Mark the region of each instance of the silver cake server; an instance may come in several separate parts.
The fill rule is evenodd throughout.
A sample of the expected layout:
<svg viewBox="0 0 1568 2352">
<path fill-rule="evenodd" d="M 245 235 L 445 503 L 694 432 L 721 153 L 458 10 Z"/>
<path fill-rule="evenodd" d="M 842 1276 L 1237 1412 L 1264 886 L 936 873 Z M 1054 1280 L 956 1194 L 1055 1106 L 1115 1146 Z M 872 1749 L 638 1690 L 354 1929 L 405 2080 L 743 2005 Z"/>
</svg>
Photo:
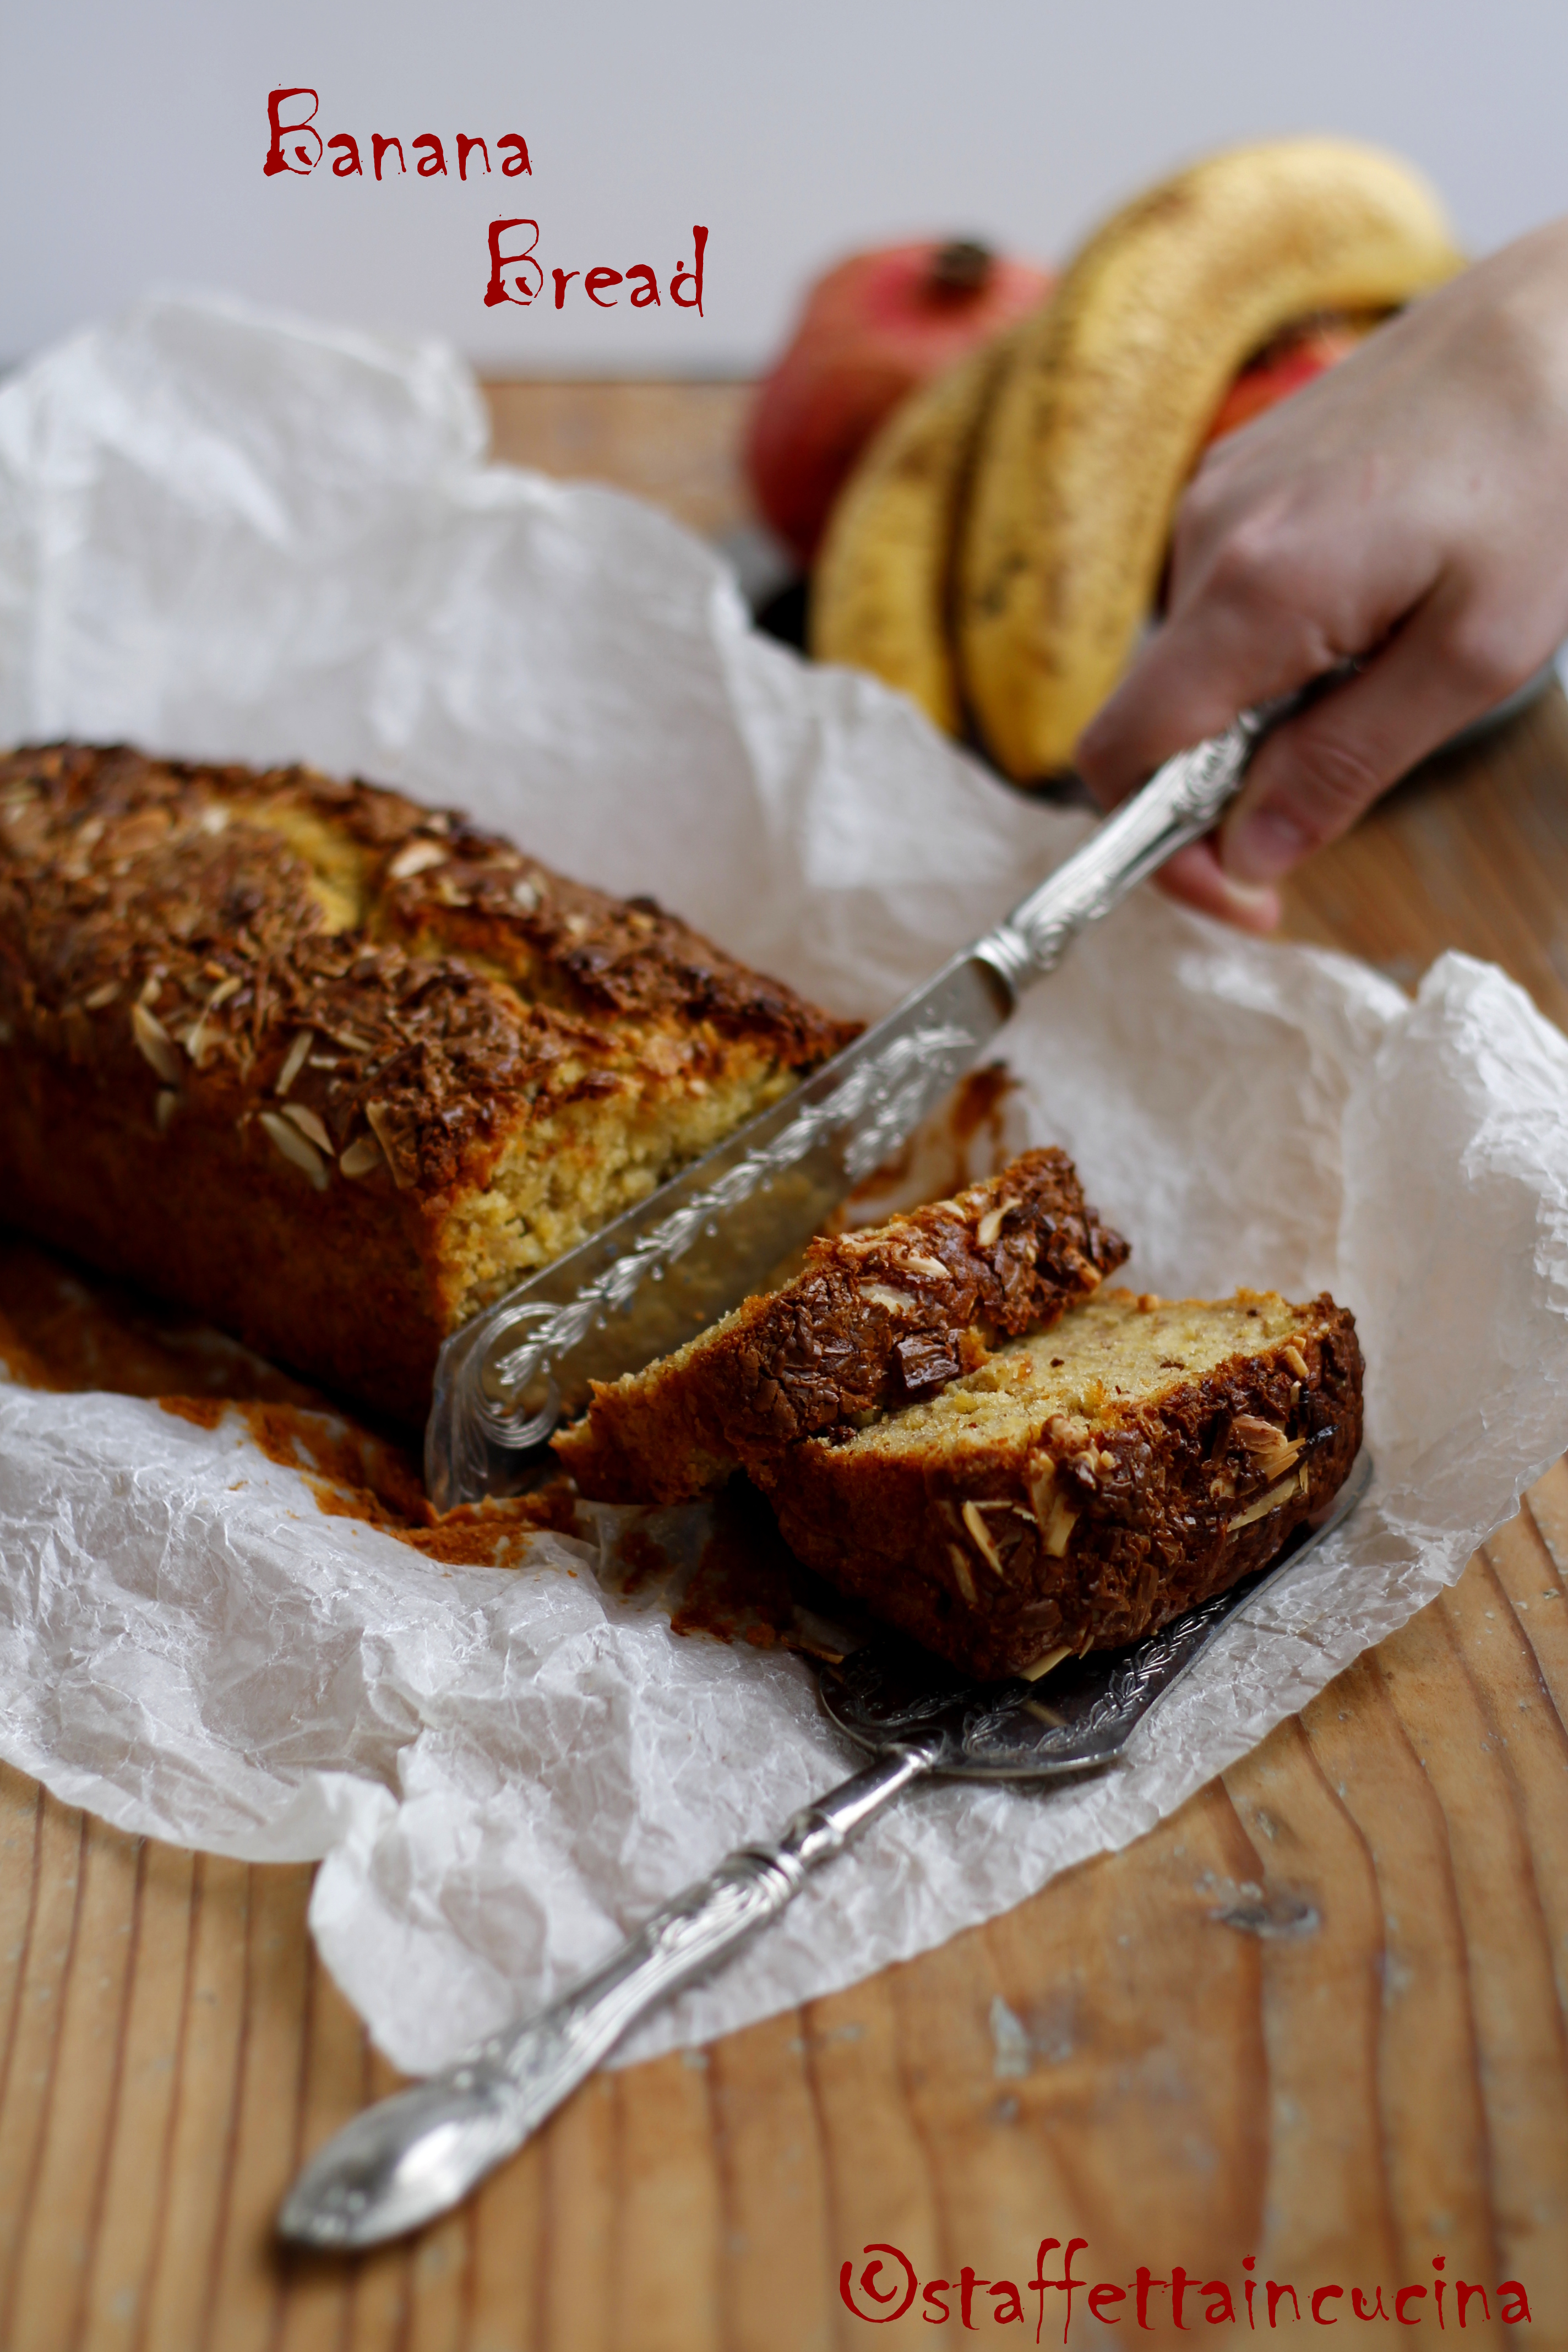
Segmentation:
<svg viewBox="0 0 1568 2352">
<path fill-rule="evenodd" d="M 1116 1762 L 1139 1726 L 1237 1612 L 1346 1519 L 1371 1485 L 1372 1463 L 1364 1449 L 1331 1505 L 1274 1563 L 1131 1647 L 1066 1661 L 1047 1680 L 974 1684 L 905 1641 L 879 1640 L 820 1673 L 823 1702 L 834 1724 L 877 1760 L 794 1816 L 776 1846 L 743 1848 L 662 1908 L 574 1989 L 536 2016 L 489 2037 L 458 2064 L 365 2110 L 311 2158 L 283 2202 L 277 2225 L 283 2238 L 323 2251 L 353 2252 L 421 2226 L 458 2202 L 489 2170 L 521 2147 L 649 2009 L 712 1969 L 782 1912 L 813 1870 L 839 1854 L 856 1832 L 904 1789 L 931 1775 L 986 1781 L 1077 1781 Z"/>
<path fill-rule="evenodd" d="M 587 1403 L 590 1382 L 639 1369 L 687 1340 L 763 1284 L 867 1174 L 888 1159 L 984 1053 L 1030 982 L 1054 970 L 1077 935 L 1184 845 L 1208 832 L 1237 790 L 1263 734 L 1321 688 L 1316 686 L 1241 716 L 1226 733 L 1174 756 L 1014 911 L 792 1093 L 620 1217 L 471 1319 L 443 1345 L 424 1448 L 426 1489 L 439 1510 L 531 1486 L 552 1430 Z"/>
</svg>

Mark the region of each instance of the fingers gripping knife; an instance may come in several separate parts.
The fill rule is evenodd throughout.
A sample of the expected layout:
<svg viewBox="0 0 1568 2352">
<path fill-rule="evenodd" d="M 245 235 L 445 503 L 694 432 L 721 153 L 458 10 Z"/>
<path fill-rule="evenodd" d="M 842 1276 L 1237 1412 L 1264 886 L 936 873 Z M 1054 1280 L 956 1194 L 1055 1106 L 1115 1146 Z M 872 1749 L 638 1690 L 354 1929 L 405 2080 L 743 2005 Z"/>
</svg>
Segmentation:
<svg viewBox="0 0 1568 2352">
<path fill-rule="evenodd" d="M 1029 982 L 1053 971 L 1076 936 L 1181 847 L 1209 831 L 1239 786 L 1259 740 L 1302 698 L 1295 696 L 1240 717 L 1226 733 L 1173 757 L 1006 918 L 796 1089 L 639 1204 L 472 1319 L 443 1346 L 426 1443 L 426 1486 L 438 1509 L 531 1485 L 551 1431 L 588 1402 L 589 1382 L 639 1369 L 689 1339 L 757 1287 L 865 1176 L 891 1154 L 983 1054 Z"/>
</svg>

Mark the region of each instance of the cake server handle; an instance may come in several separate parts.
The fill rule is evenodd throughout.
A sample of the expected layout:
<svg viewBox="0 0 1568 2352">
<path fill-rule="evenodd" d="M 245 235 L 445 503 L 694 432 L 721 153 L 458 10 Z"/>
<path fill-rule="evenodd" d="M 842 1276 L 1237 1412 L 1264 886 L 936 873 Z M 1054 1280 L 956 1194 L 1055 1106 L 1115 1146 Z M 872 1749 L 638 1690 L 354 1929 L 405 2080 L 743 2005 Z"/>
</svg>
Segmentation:
<svg viewBox="0 0 1568 2352">
<path fill-rule="evenodd" d="M 871 1817 L 933 1768 L 942 1739 L 935 1733 L 899 1742 L 870 1765 L 795 1814 L 776 1845 L 737 1850 L 712 1874 L 668 1902 L 572 1991 L 530 2020 L 491 2035 L 458 2064 L 364 2110 L 318 2153 L 299 2177 L 281 2208 L 277 2227 L 284 2238 L 319 2250 L 349 2252 L 417 2228 L 458 2202 L 489 2170 L 510 2155 L 584 2082 L 643 2013 L 709 1970 L 784 1910 L 813 1869 L 835 1857 Z"/>
<path fill-rule="evenodd" d="M 1054 971 L 1075 939 L 1175 853 L 1211 830 L 1240 787 L 1254 752 L 1264 736 L 1347 675 L 1344 667 L 1297 690 L 1244 711 L 1224 732 L 1169 759 L 1143 789 L 1121 803 L 1075 852 L 975 946 L 974 950 L 999 972 L 1015 996 L 1033 981 Z"/>
</svg>

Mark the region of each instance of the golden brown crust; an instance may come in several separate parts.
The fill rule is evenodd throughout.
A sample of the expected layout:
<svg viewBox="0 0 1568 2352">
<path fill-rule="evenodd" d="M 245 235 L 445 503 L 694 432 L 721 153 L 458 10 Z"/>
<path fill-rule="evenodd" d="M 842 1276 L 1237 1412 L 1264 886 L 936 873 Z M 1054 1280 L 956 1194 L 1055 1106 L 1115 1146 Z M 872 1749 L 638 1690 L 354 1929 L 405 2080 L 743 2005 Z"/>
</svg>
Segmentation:
<svg viewBox="0 0 1568 2352">
<path fill-rule="evenodd" d="M 784 1536 L 803 1560 L 952 1664 L 984 1678 L 1016 1674 L 1063 1644 L 1078 1651 L 1122 1646 L 1265 1564 L 1300 1522 L 1322 1507 L 1347 1475 L 1361 1444 L 1363 1362 L 1352 1317 L 1326 1297 L 1299 1310 L 1295 1331 L 1256 1353 L 1235 1356 L 1152 1402 L 1121 1406 L 1095 1424 L 1054 1421 L 1043 1440 L 1026 1449 L 936 1446 L 894 1453 L 812 1438 L 762 1467 Z"/>
<path fill-rule="evenodd" d="M 0 1181 L 15 1222 L 224 1320 L 258 1346 L 405 1421 L 423 1414 L 436 1349 L 497 1266 L 470 1278 L 456 1262 L 449 1221 L 489 1186 L 504 1154 L 605 1154 L 598 1131 L 615 1118 L 633 1136 L 621 1184 L 633 1197 L 710 1139 L 707 1129 L 744 1116 L 855 1034 L 775 983 L 748 971 L 648 900 L 621 901 L 564 879 L 464 819 L 358 782 L 342 784 L 300 767 L 267 771 L 151 760 L 132 751 L 65 744 L 0 757 L 0 1040 L 7 1082 L 0 1109 Z M 534 1236 L 531 1264 L 557 1251 Z"/>
<path fill-rule="evenodd" d="M 1051 1324 L 1128 1257 L 1128 1244 L 1086 1204 L 1073 1163 L 1056 1148 L 1026 1151 L 997 1176 L 948 1201 L 912 1210 L 875 1229 L 814 1240 L 802 1275 L 777 1292 L 752 1299 L 676 1355 L 613 1384 L 595 1383 L 590 1412 L 554 1446 L 586 1496 L 608 1501 L 674 1503 L 700 1494 L 742 1466 L 751 1471 L 803 1438 L 933 1391 L 962 1370 L 966 1336 L 990 1346 L 998 1336 Z"/>
</svg>

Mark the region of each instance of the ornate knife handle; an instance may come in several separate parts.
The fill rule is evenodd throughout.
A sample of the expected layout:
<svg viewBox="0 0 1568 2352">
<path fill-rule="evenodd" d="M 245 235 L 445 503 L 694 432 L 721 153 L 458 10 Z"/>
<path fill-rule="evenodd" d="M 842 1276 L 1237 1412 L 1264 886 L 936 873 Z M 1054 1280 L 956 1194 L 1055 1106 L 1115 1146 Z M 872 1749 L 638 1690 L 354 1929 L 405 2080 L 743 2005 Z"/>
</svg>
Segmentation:
<svg viewBox="0 0 1568 2352">
<path fill-rule="evenodd" d="M 1208 832 L 1237 791 L 1258 744 L 1274 725 L 1299 707 L 1305 697 L 1293 694 L 1243 713 L 1228 730 L 1169 761 L 1146 785 L 1108 817 L 1086 842 L 976 946 L 975 951 L 994 964 L 1015 993 L 1055 968 L 1079 932 L 1110 910 L 1131 889 L 1181 848 Z"/>
<path fill-rule="evenodd" d="M 641 2014 L 716 1965 L 787 1906 L 814 1868 L 836 1856 L 870 1817 L 932 1768 L 942 1739 L 934 1736 L 904 1743 L 795 1815 L 776 1846 L 740 1849 L 705 1880 L 667 1903 L 574 1990 L 532 2019 L 488 2038 L 461 2063 L 366 2110 L 324 2147 L 297 2180 L 279 2216 L 283 2236 L 321 2248 L 340 2250 L 378 2242 L 444 2211 L 524 2140 L 595 2069 Z"/>
</svg>

